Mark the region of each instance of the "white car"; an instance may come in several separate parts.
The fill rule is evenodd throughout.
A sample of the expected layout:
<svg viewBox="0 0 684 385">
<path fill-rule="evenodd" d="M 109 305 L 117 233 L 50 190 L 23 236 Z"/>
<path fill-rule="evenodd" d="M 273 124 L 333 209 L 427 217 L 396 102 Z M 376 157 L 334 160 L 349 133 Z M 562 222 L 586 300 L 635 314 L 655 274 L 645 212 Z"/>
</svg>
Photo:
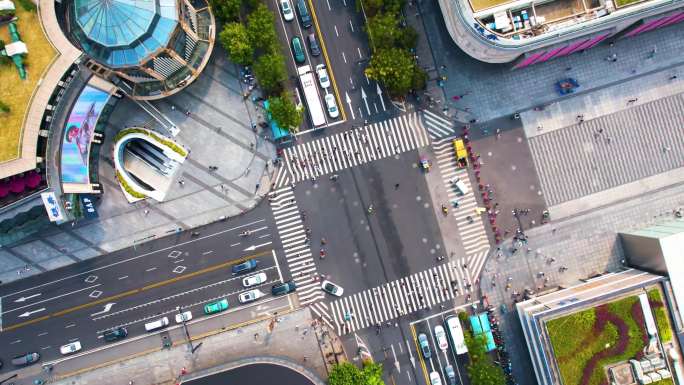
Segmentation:
<svg viewBox="0 0 684 385">
<path fill-rule="evenodd" d="M 267 278 L 266 274 L 262 272 L 257 274 L 246 277 L 242 280 L 242 283 L 244 287 L 249 287 L 261 284 L 261 283 L 266 282 Z"/>
<path fill-rule="evenodd" d="M 294 20 L 294 13 L 291 5 L 290 0 L 281 0 L 279 1 L 284 20 L 286 21 L 290 21 Z"/>
<path fill-rule="evenodd" d="M 437 344 L 440 350 L 444 352 L 448 349 L 448 343 L 446 334 L 444 328 L 440 325 L 436 325 L 434 328 L 434 335 L 437 342 Z"/>
<path fill-rule="evenodd" d="M 327 70 L 324 64 L 320 64 L 315 67 L 316 72 L 321 88 L 326 89 L 330 87 L 330 80 L 328 75 Z"/>
<path fill-rule="evenodd" d="M 340 297 L 344 294 L 344 290 L 342 287 L 327 280 L 324 280 L 321 285 L 321 289 L 326 292 L 332 295 Z"/>
<path fill-rule="evenodd" d="M 266 295 L 258 289 L 254 289 L 241 293 L 239 296 L 239 302 L 243 304 L 251 302 L 256 300 Z"/>
<path fill-rule="evenodd" d="M 60 350 L 61 354 L 66 355 L 67 355 L 80 351 L 82 347 L 80 341 L 76 341 L 62 346 L 61 345 Z"/>
<path fill-rule="evenodd" d="M 329 116 L 332 118 L 337 118 L 339 115 L 339 111 L 336 104 L 335 98 L 333 94 L 328 93 L 324 97 Z"/>
<path fill-rule="evenodd" d="M 189 321 L 193 318 L 192 315 L 191 311 L 184 311 L 186 312 L 179 313 L 175 315 L 175 322 L 178 324 Z"/>
<path fill-rule="evenodd" d="M 458 177 L 453 177 L 449 182 L 460 191 L 462 195 L 468 194 L 469 190 L 463 181 Z"/>
<path fill-rule="evenodd" d="M 436 371 L 432 371 L 429 375 L 431 385 L 442 385 L 441 378 L 438 372 Z"/>
</svg>

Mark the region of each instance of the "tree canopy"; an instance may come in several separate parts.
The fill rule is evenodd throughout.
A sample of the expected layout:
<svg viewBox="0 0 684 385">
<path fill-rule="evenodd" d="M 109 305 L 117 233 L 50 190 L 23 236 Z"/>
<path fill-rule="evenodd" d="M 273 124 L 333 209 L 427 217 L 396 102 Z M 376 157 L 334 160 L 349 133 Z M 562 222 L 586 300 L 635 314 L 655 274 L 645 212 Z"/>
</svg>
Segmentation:
<svg viewBox="0 0 684 385">
<path fill-rule="evenodd" d="M 283 56 L 274 52 L 273 54 L 266 54 L 259 57 L 254 66 L 254 74 L 258 80 L 259 84 L 266 94 L 271 95 L 278 94 L 282 89 L 282 84 L 287 78 L 287 73 Z"/>
<path fill-rule="evenodd" d="M 271 117 L 281 128 L 293 131 L 297 131 L 303 120 L 303 110 L 297 108 L 292 99 L 285 91 L 280 96 L 269 98 L 269 110 L 271 114 Z"/>
<path fill-rule="evenodd" d="M 224 48 L 228 51 L 228 55 L 233 62 L 243 65 L 249 65 L 253 62 L 254 49 L 249 40 L 246 27 L 240 23 L 233 22 L 225 25 L 219 35 L 219 39 Z"/>
<path fill-rule="evenodd" d="M 277 48 L 278 43 L 273 13 L 269 10 L 267 6 L 263 4 L 259 4 L 247 17 L 247 29 L 250 40 L 255 48 L 260 49 L 266 52 L 274 52 Z"/>
<path fill-rule="evenodd" d="M 328 385 L 385 385 L 382 379 L 382 364 L 369 362 L 364 362 L 362 370 L 360 369 L 352 363 L 346 362 L 334 366 L 330 373 L 328 380 Z"/>
</svg>

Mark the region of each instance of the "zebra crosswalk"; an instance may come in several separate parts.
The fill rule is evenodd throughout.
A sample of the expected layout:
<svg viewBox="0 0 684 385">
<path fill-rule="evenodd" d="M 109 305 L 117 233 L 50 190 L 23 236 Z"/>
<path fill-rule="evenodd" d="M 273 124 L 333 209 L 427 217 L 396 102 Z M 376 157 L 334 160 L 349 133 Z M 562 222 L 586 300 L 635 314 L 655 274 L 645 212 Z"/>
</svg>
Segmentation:
<svg viewBox="0 0 684 385">
<path fill-rule="evenodd" d="M 341 170 L 429 145 L 429 138 L 417 113 L 409 113 L 347 131 L 335 134 L 287 148 L 283 152 L 283 164 L 278 170 L 274 182 L 275 188 L 332 173 Z"/>
<path fill-rule="evenodd" d="M 465 259 L 459 259 L 387 283 L 334 301 L 330 303 L 331 313 L 338 335 L 349 333 L 371 326 L 386 323 L 400 316 L 410 314 L 417 311 L 441 304 L 458 296 L 468 294 L 472 288 L 471 277 L 463 267 Z"/>
<path fill-rule="evenodd" d="M 483 216 L 475 211 L 478 206 L 475 196 L 477 185 L 473 189 L 467 169 L 458 167 L 452 140 L 457 137 L 453 136 L 434 141 L 433 148 L 436 158 L 436 162 L 440 171 L 449 201 L 458 200 L 458 207 L 451 208 L 451 215 L 456 219 L 462 244 L 466 254 L 471 271 L 478 273 L 484 263 L 490 245 L 485 226 Z M 454 178 L 458 178 L 465 184 L 469 191 L 463 195 L 449 182 Z"/>
<path fill-rule="evenodd" d="M 306 305 L 314 303 L 324 297 L 323 292 L 319 289 L 318 274 L 307 238 L 301 215 L 296 202 L 292 188 L 288 186 L 271 192 L 269 199 L 275 220 L 276 226 L 283 248 L 288 267 L 297 288 L 297 294 L 301 305 Z"/>
<path fill-rule="evenodd" d="M 447 116 L 426 109 L 421 111 L 422 122 L 424 126 L 429 134 L 430 138 L 434 140 L 454 135 L 456 132 L 456 124 L 450 120 Z"/>
</svg>

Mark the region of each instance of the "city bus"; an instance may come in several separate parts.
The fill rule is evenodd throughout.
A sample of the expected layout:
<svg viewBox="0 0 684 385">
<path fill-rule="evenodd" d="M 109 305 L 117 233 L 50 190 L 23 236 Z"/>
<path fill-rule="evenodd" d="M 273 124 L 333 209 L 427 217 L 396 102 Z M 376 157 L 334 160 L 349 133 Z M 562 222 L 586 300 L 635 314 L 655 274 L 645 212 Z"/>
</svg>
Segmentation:
<svg viewBox="0 0 684 385">
<path fill-rule="evenodd" d="M 266 111 L 272 133 L 272 137 L 276 146 L 281 146 L 288 143 L 292 141 L 292 135 L 290 131 L 282 128 L 272 119 L 269 107 L 270 103 L 266 99 L 263 103 L 264 108 Z"/>
<path fill-rule="evenodd" d="M 319 127 L 326 124 L 325 115 L 322 106 L 318 91 L 318 86 L 315 78 L 310 66 L 309 65 L 306 65 L 298 67 L 298 71 L 301 87 L 304 94 L 306 103 L 308 108 L 307 108 L 313 127 Z"/>
<path fill-rule="evenodd" d="M 458 355 L 464 354 L 468 352 L 465 342 L 465 340 L 461 324 L 457 316 L 453 315 L 445 318 L 445 326 L 453 349 L 456 353 Z"/>
</svg>

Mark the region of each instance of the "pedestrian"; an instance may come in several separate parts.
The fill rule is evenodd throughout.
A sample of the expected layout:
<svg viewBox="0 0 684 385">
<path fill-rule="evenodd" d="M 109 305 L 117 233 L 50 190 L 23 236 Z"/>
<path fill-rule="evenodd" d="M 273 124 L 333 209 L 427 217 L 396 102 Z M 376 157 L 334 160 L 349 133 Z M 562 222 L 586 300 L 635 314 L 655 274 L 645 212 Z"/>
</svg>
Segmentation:
<svg viewBox="0 0 684 385">
<path fill-rule="evenodd" d="M 397 190 L 399 189 L 400 185 L 401 184 L 397 183 L 394 185 L 394 189 Z"/>
<path fill-rule="evenodd" d="M 149 213 L 149 210 L 147 209 L 145 211 L 144 209 L 144 214 L 146 217 Z"/>
<path fill-rule="evenodd" d="M 673 75 L 669 77 L 669 80 L 675 80 L 679 77 L 677 75 Z"/>
<path fill-rule="evenodd" d="M 629 99 L 627 102 L 627 104 L 632 104 L 638 101 L 638 98 L 631 98 L 633 99 Z"/>
<path fill-rule="evenodd" d="M 455 95 L 451 98 L 455 101 L 457 101 L 461 99 L 461 97 L 457 95 Z"/>
</svg>

